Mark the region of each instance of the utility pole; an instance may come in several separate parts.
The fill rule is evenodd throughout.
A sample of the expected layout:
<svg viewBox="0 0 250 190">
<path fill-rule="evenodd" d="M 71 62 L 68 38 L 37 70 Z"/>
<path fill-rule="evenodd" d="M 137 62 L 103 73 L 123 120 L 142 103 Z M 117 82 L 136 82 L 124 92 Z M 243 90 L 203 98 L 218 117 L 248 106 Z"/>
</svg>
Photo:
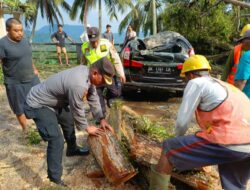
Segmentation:
<svg viewBox="0 0 250 190">
<path fill-rule="evenodd" d="M 102 32 L 102 0 L 99 0 L 99 4 L 98 2 L 99 6 L 99 29 L 101 35 Z"/>
<path fill-rule="evenodd" d="M 157 22 L 156 7 L 156 0 L 152 0 L 152 7 L 153 19 L 153 23 L 152 21 L 153 25 L 153 34 L 154 36 L 157 32 Z"/>
</svg>

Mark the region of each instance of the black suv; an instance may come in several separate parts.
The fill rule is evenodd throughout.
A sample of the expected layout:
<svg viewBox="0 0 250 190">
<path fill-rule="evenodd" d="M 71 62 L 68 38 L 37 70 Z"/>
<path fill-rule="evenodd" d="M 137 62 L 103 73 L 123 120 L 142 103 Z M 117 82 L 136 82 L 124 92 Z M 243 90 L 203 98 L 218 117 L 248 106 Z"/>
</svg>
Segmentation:
<svg viewBox="0 0 250 190">
<path fill-rule="evenodd" d="M 133 39 L 126 43 L 120 52 L 120 56 L 123 63 L 126 76 L 127 80 L 123 88 L 123 92 L 131 90 L 145 90 L 149 91 L 154 90 L 164 90 L 178 92 L 182 92 L 185 86 L 185 82 L 180 76 L 180 72 L 182 68 L 183 63 L 190 55 L 194 54 L 194 50 L 190 43 L 182 36 L 178 33 L 170 31 L 166 31 L 152 36 L 147 37 L 144 39 Z"/>
</svg>

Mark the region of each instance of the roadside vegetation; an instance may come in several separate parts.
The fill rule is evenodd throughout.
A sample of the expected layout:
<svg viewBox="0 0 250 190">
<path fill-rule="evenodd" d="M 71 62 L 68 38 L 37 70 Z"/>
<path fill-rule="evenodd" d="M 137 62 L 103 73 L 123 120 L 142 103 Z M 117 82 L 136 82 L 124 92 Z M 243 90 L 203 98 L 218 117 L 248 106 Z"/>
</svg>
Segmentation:
<svg viewBox="0 0 250 190">
<path fill-rule="evenodd" d="M 42 140 L 41 137 L 36 129 L 30 128 L 29 127 L 28 136 L 27 134 L 28 144 L 31 145 L 35 145 L 39 144 Z"/>
<path fill-rule="evenodd" d="M 136 132 L 146 135 L 152 139 L 156 140 L 160 142 L 165 139 L 167 139 L 171 137 L 173 137 L 173 132 L 168 130 L 167 129 L 167 128 L 161 125 L 157 122 L 155 122 L 151 121 L 148 117 L 144 116 L 143 116 L 139 119 L 133 119 L 134 121 L 133 123 L 136 125 L 135 130 L 136 128 Z"/>
</svg>

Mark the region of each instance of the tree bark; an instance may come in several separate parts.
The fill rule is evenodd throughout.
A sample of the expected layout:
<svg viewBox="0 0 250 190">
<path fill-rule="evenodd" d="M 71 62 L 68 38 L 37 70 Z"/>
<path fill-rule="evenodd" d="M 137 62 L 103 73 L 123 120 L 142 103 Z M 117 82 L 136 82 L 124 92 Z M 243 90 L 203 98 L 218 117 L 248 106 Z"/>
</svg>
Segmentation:
<svg viewBox="0 0 250 190">
<path fill-rule="evenodd" d="M 87 32 L 87 23 L 88 9 L 88 0 L 85 1 L 84 14 L 83 20 L 84 26 L 84 31 Z"/>
<path fill-rule="evenodd" d="M 90 158 L 88 161 L 88 164 L 86 172 L 86 176 L 90 178 L 97 178 L 104 177 L 104 174 L 101 168 L 98 164 L 96 160 L 92 154 L 91 153 Z"/>
<path fill-rule="evenodd" d="M 105 135 L 104 135 L 100 137 L 93 136 L 89 136 L 88 140 L 91 150 L 93 153 L 98 163 L 102 169 L 109 182 L 113 183 L 114 185 L 118 185 L 122 184 L 130 179 L 136 175 L 136 172 L 134 168 L 128 160 L 124 155 L 119 145 L 119 143 L 111 132 L 107 131 L 106 130 Z"/>
<path fill-rule="evenodd" d="M 230 3 L 236 6 L 239 6 L 245 8 L 250 8 L 250 3 L 248 3 L 236 0 L 222 0 L 226 3 Z"/>
<path fill-rule="evenodd" d="M 38 1 L 36 5 L 36 10 L 33 23 L 32 30 L 31 34 L 29 38 L 29 42 L 32 43 L 33 38 L 35 34 L 35 31 L 37 19 L 39 6 L 39 5 Z"/>
<path fill-rule="evenodd" d="M 122 116 L 121 109 L 117 108 L 119 107 L 113 106 L 112 106 L 110 110 L 109 116 L 108 119 L 109 123 L 113 128 L 117 137 L 117 138 L 120 142 L 121 138 L 121 130 L 122 120 Z"/>
<path fill-rule="evenodd" d="M 157 20 L 156 5 L 156 0 L 152 0 L 152 7 L 153 19 L 152 17 L 153 21 L 152 24 L 153 24 L 152 28 L 153 26 L 153 34 L 154 36 L 157 32 Z"/>
<path fill-rule="evenodd" d="M 99 4 L 98 2 L 99 8 L 99 17 L 98 15 L 99 23 L 99 31 L 101 35 L 102 31 L 102 0 L 99 0 Z"/>
</svg>

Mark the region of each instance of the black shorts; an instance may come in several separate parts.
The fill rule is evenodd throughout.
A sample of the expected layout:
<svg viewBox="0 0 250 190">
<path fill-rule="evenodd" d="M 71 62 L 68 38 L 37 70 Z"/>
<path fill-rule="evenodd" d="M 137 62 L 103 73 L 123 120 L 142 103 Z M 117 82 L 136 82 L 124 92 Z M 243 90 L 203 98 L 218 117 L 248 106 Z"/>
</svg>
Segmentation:
<svg viewBox="0 0 250 190">
<path fill-rule="evenodd" d="M 9 104 L 12 110 L 16 115 L 20 115 L 24 113 L 24 108 L 23 110 L 25 100 L 27 95 L 32 87 L 41 82 L 37 76 L 35 77 L 34 77 L 32 81 L 28 83 L 10 84 L 5 84 L 7 97 L 8 97 Z"/>
</svg>

